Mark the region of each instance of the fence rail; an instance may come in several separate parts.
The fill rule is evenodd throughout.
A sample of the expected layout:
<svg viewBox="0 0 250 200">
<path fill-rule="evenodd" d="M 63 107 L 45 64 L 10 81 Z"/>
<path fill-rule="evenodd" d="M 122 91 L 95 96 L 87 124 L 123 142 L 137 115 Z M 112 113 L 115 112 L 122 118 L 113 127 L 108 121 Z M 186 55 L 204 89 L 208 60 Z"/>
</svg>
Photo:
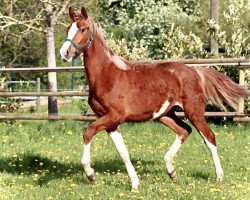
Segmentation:
<svg viewBox="0 0 250 200">
<path fill-rule="evenodd" d="M 28 97 L 32 96 L 30 97 L 39 96 L 56 96 L 60 97 L 65 96 L 88 96 L 88 92 L 80 92 L 70 91 L 68 92 L 0 92 L 0 97 L 10 97 L 23 96 Z"/>
<path fill-rule="evenodd" d="M 13 120 L 67 120 L 86 121 L 93 121 L 97 119 L 97 118 L 93 113 L 85 115 L 80 116 L 68 115 L 55 115 L 35 114 L 24 114 L 4 113 L 0 113 L 0 119 Z M 207 117 L 222 117 L 233 118 L 235 122 L 236 121 L 250 121 L 250 116 L 243 113 L 235 112 L 206 112 L 205 115 Z M 179 117 L 185 117 L 185 116 L 184 112 L 176 112 L 176 115 Z"/>
<path fill-rule="evenodd" d="M 141 62 L 149 62 L 153 63 L 164 62 L 182 62 L 189 66 L 193 67 L 198 66 L 236 66 L 240 69 L 250 68 L 250 62 L 249 62 L 244 58 L 233 58 L 231 59 L 185 59 L 187 60 L 182 59 L 164 60 L 160 60 L 140 61 Z M 82 66 L 75 66 L 71 67 L 58 67 L 54 68 L 40 67 L 20 68 L 0 68 L 0 72 L 5 73 L 28 72 L 26 73 L 35 72 L 77 72 L 85 70 L 86 69 Z M 135 63 L 140 62 L 138 61 L 133 61 L 133 63 Z"/>
<path fill-rule="evenodd" d="M 4 73 L 8 73 L 25 72 L 29 73 L 32 72 L 76 72 L 83 71 L 85 68 L 82 66 L 76 66 L 72 67 L 58 67 L 54 68 L 40 67 L 21 68 L 0 68 L 0 72 Z"/>
<path fill-rule="evenodd" d="M 242 85 L 244 85 L 245 74 L 244 69 L 250 68 L 250 63 L 244 58 L 232 58 L 230 59 L 199 59 L 175 60 L 139 61 L 142 62 L 171 62 L 182 62 L 189 66 L 193 67 L 202 66 L 228 66 L 232 67 L 233 66 L 238 68 L 240 72 L 239 83 Z M 6 114 L 0 113 L 0 119 L 17 120 L 64 120 L 68 119 L 71 120 L 88 121 L 92 121 L 97 118 L 93 115 L 80 116 L 60 115 L 61 116 L 56 115 L 22 114 Z M 77 72 L 82 71 L 83 73 L 86 69 L 82 66 L 75 66 L 73 67 L 64 67 L 48 68 L 42 67 L 22 68 L 0 68 L 0 73 L 5 73 L 36 72 L 42 72 L 46 73 L 51 72 Z M 24 97 L 33 96 L 39 97 L 44 96 L 55 96 L 59 97 L 66 96 L 88 96 L 88 92 L 81 92 L 77 91 L 69 92 L 42 92 L 39 91 L 35 92 L 0 92 L 0 97 L 13 97 L 20 96 Z M 234 119 L 234 121 L 250 121 L 249 115 L 244 114 L 244 100 L 240 98 L 240 103 L 237 112 L 206 112 L 204 116 L 211 117 L 230 117 Z M 184 112 L 176 112 L 177 116 L 184 117 Z M 135 64 L 138 61 L 134 61 Z"/>
</svg>

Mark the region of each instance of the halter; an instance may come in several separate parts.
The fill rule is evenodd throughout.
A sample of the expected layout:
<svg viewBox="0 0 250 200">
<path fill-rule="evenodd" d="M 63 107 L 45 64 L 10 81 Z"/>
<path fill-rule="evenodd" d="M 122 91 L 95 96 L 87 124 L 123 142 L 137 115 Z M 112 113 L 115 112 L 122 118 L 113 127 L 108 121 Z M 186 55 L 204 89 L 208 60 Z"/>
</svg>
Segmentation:
<svg viewBox="0 0 250 200">
<path fill-rule="evenodd" d="M 77 55 L 80 55 L 81 50 L 85 47 L 88 46 L 90 46 L 92 40 L 93 41 L 94 40 L 92 32 L 90 32 L 89 37 L 89 39 L 83 44 L 79 46 L 79 45 L 74 42 L 74 41 L 70 39 L 66 39 L 66 41 L 68 41 L 76 48 L 78 52 L 77 51 Z"/>
</svg>

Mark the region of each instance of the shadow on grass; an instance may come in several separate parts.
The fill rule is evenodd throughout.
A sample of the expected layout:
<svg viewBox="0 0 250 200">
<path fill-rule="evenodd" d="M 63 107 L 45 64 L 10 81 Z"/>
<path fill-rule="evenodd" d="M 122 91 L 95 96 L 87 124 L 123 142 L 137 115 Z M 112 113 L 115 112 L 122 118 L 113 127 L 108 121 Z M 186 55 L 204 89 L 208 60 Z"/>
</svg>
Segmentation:
<svg viewBox="0 0 250 200">
<path fill-rule="evenodd" d="M 59 179 L 76 174 L 82 171 L 83 170 L 81 164 L 75 163 L 61 163 L 58 161 L 50 160 L 52 159 L 45 157 L 40 156 L 42 155 L 35 154 L 28 152 L 29 153 L 22 154 L 15 158 L 12 157 L 8 158 L 0 158 L 0 172 L 7 173 L 18 174 L 22 174 L 25 176 L 32 176 L 33 174 L 37 174 L 41 175 L 42 178 L 38 180 L 38 184 L 41 185 L 47 184 L 50 181 L 54 179 Z"/>
<path fill-rule="evenodd" d="M 101 172 L 107 172 L 107 171 L 116 173 L 118 172 L 122 172 L 127 173 L 125 166 L 125 165 L 121 159 L 119 158 L 115 159 L 109 160 L 104 160 L 100 159 L 95 161 L 93 164 L 93 169 L 94 167 L 96 171 Z M 138 171 L 136 172 L 140 174 L 156 172 L 158 170 L 153 168 L 156 164 L 156 162 L 155 161 L 136 159 L 131 159 L 131 161 L 134 167 L 136 168 L 136 163 L 140 162 L 140 168 L 135 170 Z"/>
<path fill-rule="evenodd" d="M 192 172 L 190 173 L 192 177 L 193 177 L 198 180 L 202 179 L 207 181 L 212 177 L 213 177 L 210 173 L 202 172 L 198 171 L 196 172 Z"/>
<path fill-rule="evenodd" d="M 31 176 L 35 174 L 39 174 L 41 178 L 37 180 L 40 186 L 45 185 L 49 182 L 55 179 L 60 179 L 70 177 L 77 182 L 89 183 L 87 179 L 84 175 L 84 171 L 82 166 L 80 162 L 78 163 L 62 163 L 58 161 L 55 161 L 51 159 L 37 154 L 33 154 L 32 152 L 27 152 L 29 153 L 22 154 L 15 158 L 11 157 L 7 158 L 0 158 L 0 172 L 4 173 L 21 174 L 25 176 Z M 99 160 L 95 161 L 92 165 L 96 172 L 101 173 L 108 172 L 111 174 L 115 174 L 118 172 L 127 173 L 124 163 L 119 159 L 103 160 Z M 144 161 L 140 160 L 141 165 L 142 167 L 137 170 L 139 174 L 152 173 L 158 172 L 154 169 L 155 162 L 151 161 Z M 137 163 L 139 160 L 132 160 L 132 163 Z M 81 177 L 77 176 L 81 173 Z"/>
</svg>

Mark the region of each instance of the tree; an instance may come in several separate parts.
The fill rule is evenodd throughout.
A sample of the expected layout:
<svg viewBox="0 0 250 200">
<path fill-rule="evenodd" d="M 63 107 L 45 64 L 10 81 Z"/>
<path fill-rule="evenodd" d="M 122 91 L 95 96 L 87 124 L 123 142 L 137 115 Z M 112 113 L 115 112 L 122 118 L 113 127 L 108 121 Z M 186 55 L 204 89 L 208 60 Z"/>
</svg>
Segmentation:
<svg viewBox="0 0 250 200">
<path fill-rule="evenodd" d="M 0 14 L 0 25 L 1 35 L 3 38 L 1 41 L 1 45 L 8 43 L 9 35 L 13 35 L 21 41 L 25 36 L 29 35 L 30 38 L 34 33 L 40 35 L 45 35 L 47 43 L 47 64 L 50 69 L 56 67 L 55 49 L 54 34 L 54 28 L 56 24 L 63 24 L 65 18 L 60 19 L 61 15 L 66 13 L 70 3 L 74 2 L 70 0 L 55 1 L 57 0 L 39 0 L 35 3 L 31 0 L 22 1 L 12 0 L 3 0 L 1 3 L 2 8 Z M 48 76 L 49 87 L 49 91 L 53 92 L 57 92 L 57 86 L 56 73 L 49 73 Z M 49 97 L 48 106 L 49 114 L 57 114 L 57 101 L 56 97 Z M 12 60 L 8 63 L 7 67 L 11 65 L 23 54 L 21 53 L 13 56 Z"/>
<path fill-rule="evenodd" d="M 64 5 L 61 9 L 60 12 L 56 11 L 57 10 L 54 3 L 52 5 L 51 0 L 47 0 L 46 4 L 44 4 L 43 3 L 46 20 L 46 24 L 47 26 L 45 30 L 47 45 L 47 52 L 48 68 L 55 68 L 56 66 L 55 48 L 54 33 L 54 27 L 56 23 L 57 17 L 59 17 L 64 10 L 65 10 L 67 5 L 68 5 L 69 1 L 66 1 Z M 57 90 L 57 79 L 56 72 L 49 72 L 48 75 L 48 79 L 49 91 L 52 92 L 56 92 Z M 57 99 L 57 98 L 53 96 L 49 96 L 51 97 L 48 97 L 48 110 L 49 114 L 58 114 Z"/>
<path fill-rule="evenodd" d="M 214 21 L 215 24 L 218 24 L 219 20 L 219 0 L 210 0 L 210 19 Z M 210 42 L 210 47 L 211 53 L 214 53 L 217 57 L 219 52 L 218 44 L 215 39 L 216 38 L 211 37 Z"/>
</svg>

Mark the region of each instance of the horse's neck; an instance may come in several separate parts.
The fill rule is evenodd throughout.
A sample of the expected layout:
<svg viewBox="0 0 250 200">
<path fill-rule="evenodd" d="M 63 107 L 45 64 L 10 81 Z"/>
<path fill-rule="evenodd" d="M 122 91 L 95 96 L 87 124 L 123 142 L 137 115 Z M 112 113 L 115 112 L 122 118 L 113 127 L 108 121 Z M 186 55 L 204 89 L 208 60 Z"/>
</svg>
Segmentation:
<svg viewBox="0 0 250 200">
<path fill-rule="evenodd" d="M 96 81 L 97 81 L 102 78 L 101 77 L 105 76 L 105 71 L 106 71 L 110 70 L 107 68 L 111 67 L 110 62 L 111 64 L 111 58 L 109 49 L 105 42 L 104 44 L 103 41 L 99 39 L 97 35 L 94 35 L 94 41 L 92 41 L 91 46 L 86 51 L 84 54 L 84 65 L 86 69 L 90 85 L 95 85 Z"/>
<path fill-rule="evenodd" d="M 102 80 L 103 79 L 107 79 L 118 71 L 121 70 L 128 70 L 129 68 L 126 63 L 125 60 L 122 59 L 118 56 L 113 54 L 113 53 L 108 46 L 106 42 L 103 34 L 100 28 L 98 28 L 96 24 L 92 22 L 92 26 L 93 40 L 90 47 L 84 53 L 84 64 L 86 68 L 87 74 L 89 81 L 90 87 L 94 85 L 94 88 L 97 82 Z"/>
</svg>

